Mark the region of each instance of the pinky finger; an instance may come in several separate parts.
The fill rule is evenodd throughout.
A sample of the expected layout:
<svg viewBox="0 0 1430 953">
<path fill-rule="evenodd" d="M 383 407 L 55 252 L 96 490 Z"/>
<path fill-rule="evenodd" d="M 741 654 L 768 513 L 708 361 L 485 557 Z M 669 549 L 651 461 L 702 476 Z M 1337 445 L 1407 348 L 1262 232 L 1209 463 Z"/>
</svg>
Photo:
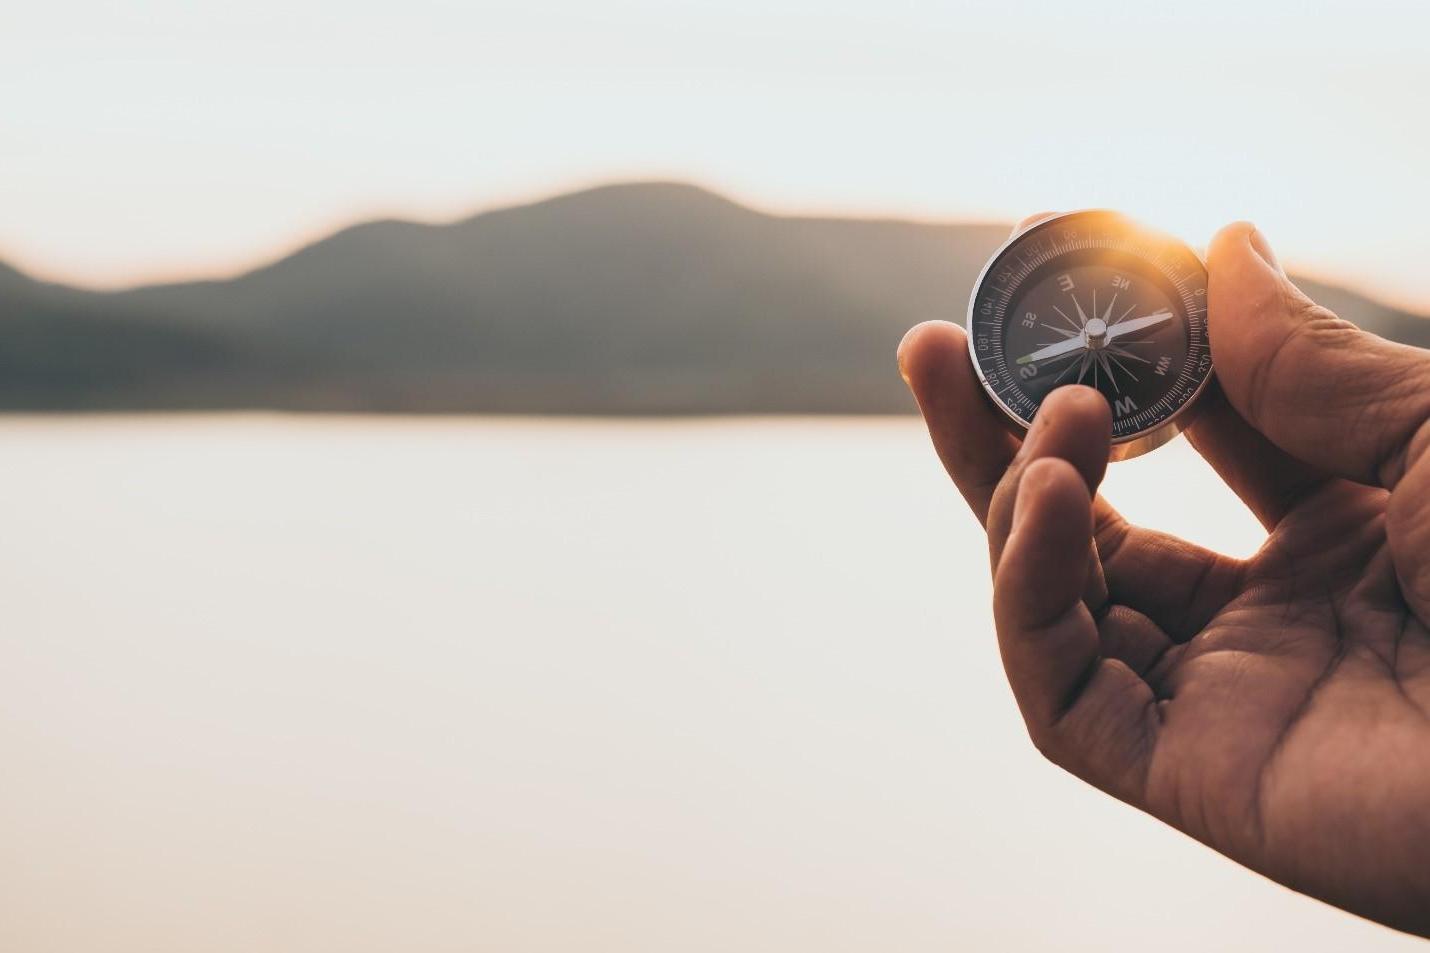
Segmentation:
<svg viewBox="0 0 1430 953">
<path fill-rule="evenodd" d="M 1082 477 L 1069 461 L 1046 457 L 1029 464 L 1020 482 L 1011 532 L 997 567 L 994 584 L 994 609 L 1005 672 L 1034 743 L 1048 758 L 1083 779 L 1131 803 L 1140 805 L 1159 720 L 1151 688 L 1123 662 L 1102 657 L 1097 625 L 1082 599 L 1087 573 L 1087 553 L 1092 531 L 1092 502 Z"/>
</svg>

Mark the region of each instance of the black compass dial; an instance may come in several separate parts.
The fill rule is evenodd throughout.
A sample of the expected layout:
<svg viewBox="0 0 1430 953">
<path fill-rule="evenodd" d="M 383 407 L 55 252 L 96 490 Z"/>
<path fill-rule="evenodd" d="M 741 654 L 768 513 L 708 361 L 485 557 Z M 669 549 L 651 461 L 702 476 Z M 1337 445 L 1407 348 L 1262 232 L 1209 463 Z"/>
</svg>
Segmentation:
<svg viewBox="0 0 1430 953">
<path fill-rule="evenodd" d="M 1095 387 L 1112 407 L 1114 443 L 1133 441 L 1165 428 L 1198 396 L 1212 373 L 1206 329 L 1207 272 L 1193 251 L 1182 243 L 1141 228 L 1115 212 L 1095 211 L 1058 216 L 1018 235 L 991 260 L 973 293 L 969 316 L 970 352 L 989 396 L 1018 424 L 1028 427 L 1044 397 L 1055 387 L 1077 383 Z"/>
</svg>

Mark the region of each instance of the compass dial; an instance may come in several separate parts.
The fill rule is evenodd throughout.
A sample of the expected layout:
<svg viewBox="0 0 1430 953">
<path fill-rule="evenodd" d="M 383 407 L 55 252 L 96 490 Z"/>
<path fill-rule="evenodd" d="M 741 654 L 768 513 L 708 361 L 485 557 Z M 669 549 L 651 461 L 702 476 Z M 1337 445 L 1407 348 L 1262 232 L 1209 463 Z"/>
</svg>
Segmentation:
<svg viewBox="0 0 1430 953">
<path fill-rule="evenodd" d="M 1180 241 L 1146 230 L 1114 211 L 1088 211 L 1065 214 L 1042 222 L 1012 238 L 988 263 L 971 297 L 968 319 L 970 353 L 982 384 L 994 401 L 1019 427 L 1028 428 L 1043 399 L 1056 387 L 1078 383 L 1096 388 L 1109 401 L 1113 420 L 1113 458 L 1119 459 L 1145 452 L 1175 436 L 1212 374 L 1206 315 L 1207 272 L 1196 254 Z"/>
</svg>

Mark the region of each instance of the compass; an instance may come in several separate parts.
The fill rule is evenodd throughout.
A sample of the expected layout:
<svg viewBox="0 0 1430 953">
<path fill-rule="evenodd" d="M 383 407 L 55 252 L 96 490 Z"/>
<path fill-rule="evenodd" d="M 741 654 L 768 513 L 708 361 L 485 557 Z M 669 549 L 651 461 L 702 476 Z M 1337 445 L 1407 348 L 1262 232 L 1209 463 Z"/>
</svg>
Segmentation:
<svg viewBox="0 0 1430 953">
<path fill-rule="evenodd" d="M 1096 388 L 1107 400 L 1112 411 L 1112 460 L 1135 457 L 1167 442 L 1186 426 L 1195 403 L 1213 376 L 1207 330 L 1207 272 L 1195 252 L 1178 240 L 1144 228 L 1116 211 L 1092 210 L 1057 215 L 1014 236 L 995 253 L 978 279 L 970 300 L 967 325 L 970 356 L 985 391 L 1016 427 L 1026 430 L 1046 395 L 1059 386 L 1082 384 Z"/>
</svg>

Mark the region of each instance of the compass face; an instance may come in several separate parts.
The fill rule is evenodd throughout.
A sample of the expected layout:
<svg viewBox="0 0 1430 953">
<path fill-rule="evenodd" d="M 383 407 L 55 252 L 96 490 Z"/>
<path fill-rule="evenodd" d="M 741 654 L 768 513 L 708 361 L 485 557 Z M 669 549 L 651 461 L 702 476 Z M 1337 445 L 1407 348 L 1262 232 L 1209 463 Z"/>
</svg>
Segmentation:
<svg viewBox="0 0 1430 953">
<path fill-rule="evenodd" d="M 1113 211 L 1087 211 L 1058 216 L 1017 235 L 989 262 L 971 298 L 968 323 L 970 352 L 982 383 L 997 405 L 1020 427 L 1028 427 L 1043 399 L 1056 387 L 1079 383 L 1098 389 L 1112 408 L 1114 457 L 1133 456 L 1166 441 L 1180 429 L 1182 416 L 1209 381 L 1212 369 L 1206 322 L 1207 274 L 1196 254 L 1180 241 L 1146 230 Z"/>
</svg>

